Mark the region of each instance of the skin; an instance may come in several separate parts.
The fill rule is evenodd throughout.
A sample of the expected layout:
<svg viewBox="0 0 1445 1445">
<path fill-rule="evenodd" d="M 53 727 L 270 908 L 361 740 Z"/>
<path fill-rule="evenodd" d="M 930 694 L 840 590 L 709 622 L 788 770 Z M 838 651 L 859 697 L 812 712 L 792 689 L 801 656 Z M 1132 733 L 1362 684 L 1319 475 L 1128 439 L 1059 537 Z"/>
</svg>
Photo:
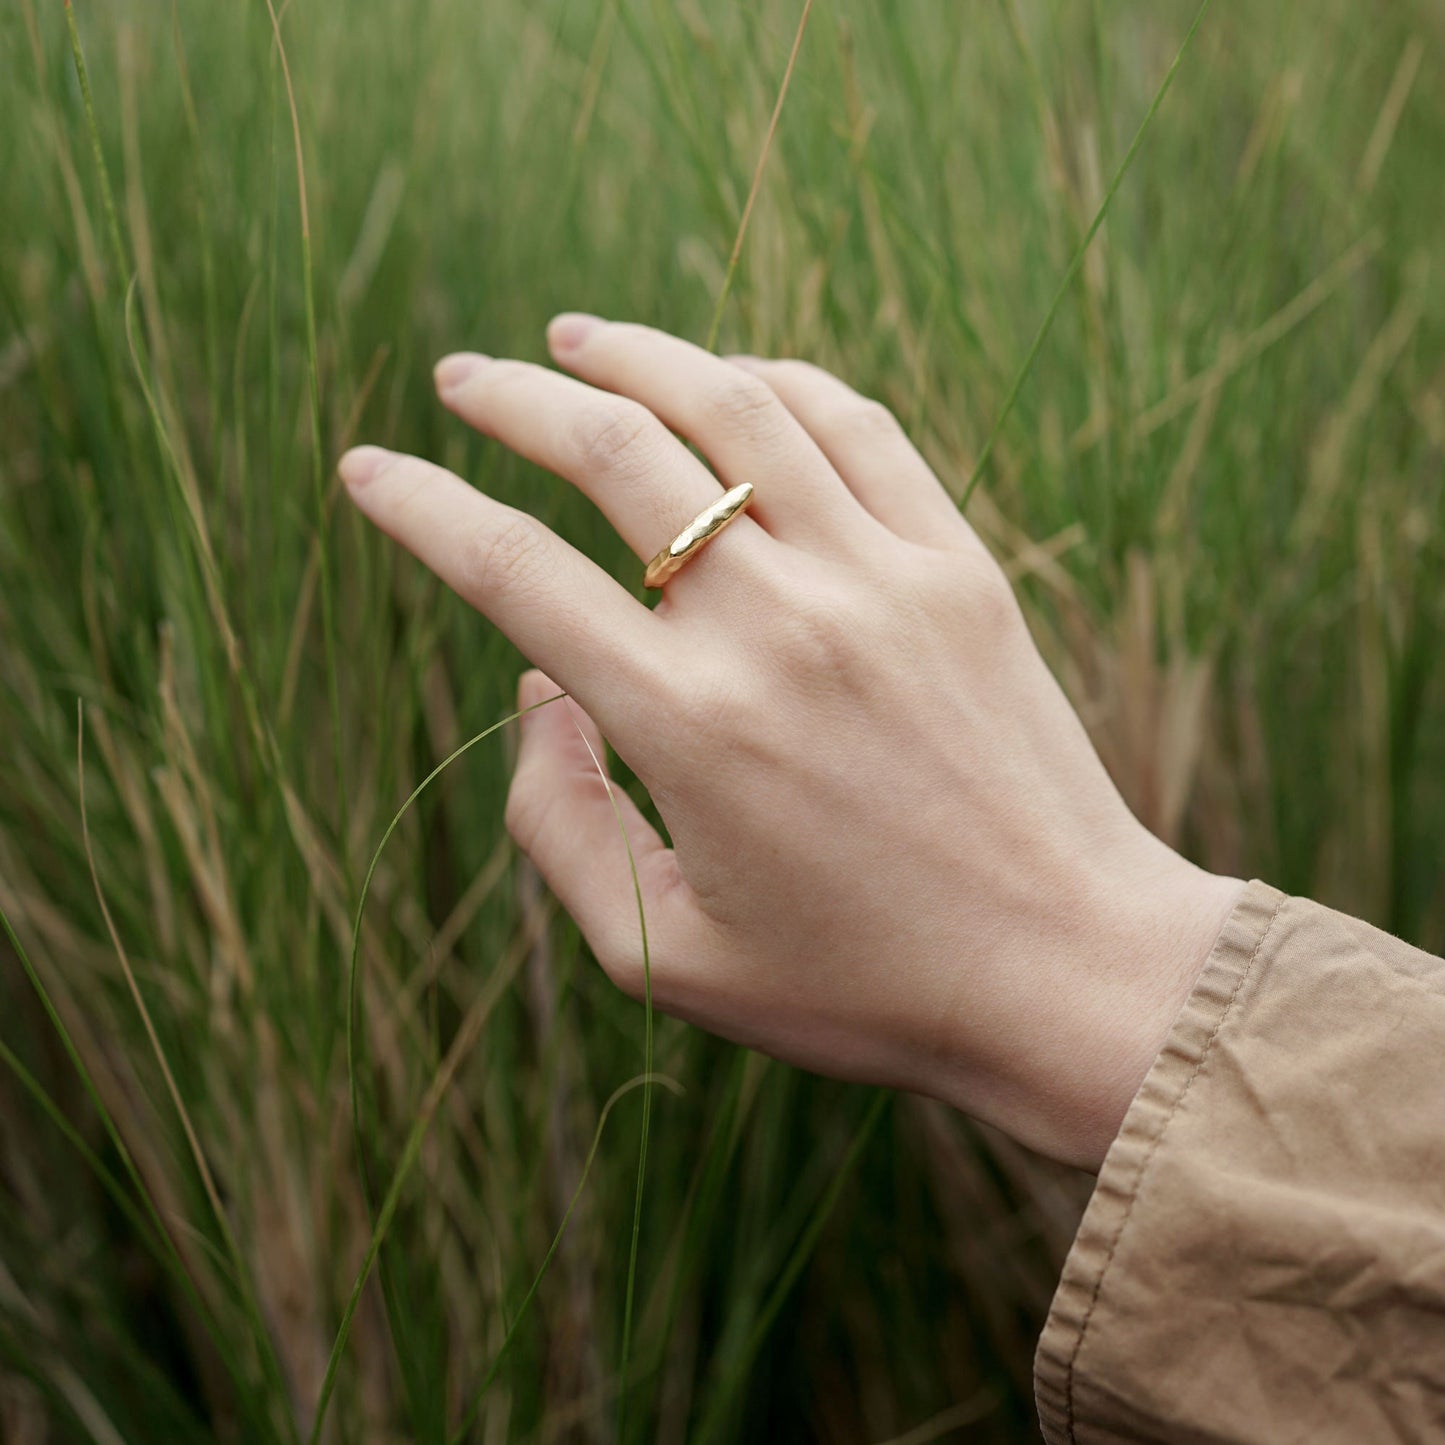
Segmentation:
<svg viewBox="0 0 1445 1445">
<path fill-rule="evenodd" d="M 888 412 L 804 362 L 716 357 L 658 330 L 569 313 L 552 321 L 548 347 L 564 371 L 466 353 L 444 358 L 435 371 L 440 400 L 466 422 L 584 491 L 644 563 L 728 486 L 753 481 L 754 504 L 669 580 L 655 609 L 537 521 L 424 460 L 365 446 L 347 453 L 339 469 L 357 506 L 501 629 L 537 667 L 519 679 L 519 707 L 568 694 L 526 715 L 505 821 L 620 989 L 641 998 L 644 965 L 633 885 L 612 799 L 597 768 L 607 740 L 647 787 L 670 834 L 670 847 L 620 789 L 615 791 L 644 894 L 655 1005 L 727 1038 L 821 1073 L 930 1094 L 1054 1157 L 1096 1171 L 1243 885 L 1202 871 L 1157 840 L 1128 811 L 1033 642 L 1005 575 Z"/>
</svg>

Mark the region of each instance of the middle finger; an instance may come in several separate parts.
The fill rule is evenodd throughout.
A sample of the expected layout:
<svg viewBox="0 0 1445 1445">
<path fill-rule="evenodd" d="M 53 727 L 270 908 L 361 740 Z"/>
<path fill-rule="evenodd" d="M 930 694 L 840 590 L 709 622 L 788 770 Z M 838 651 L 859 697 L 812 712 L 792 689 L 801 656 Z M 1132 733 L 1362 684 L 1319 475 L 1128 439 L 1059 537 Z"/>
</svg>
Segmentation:
<svg viewBox="0 0 1445 1445">
<path fill-rule="evenodd" d="M 638 400 L 671 429 L 696 444 L 728 486 L 751 480 L 757 489 L 751 511 L 773 536 L 833 554 L 852 545 L 863 551 L 876 543 L 874 519 L 865 512 L 819 447 L 766 383 L 744 370 L 683 339 L 644 325 L 608 321 L 580 313 L 565 313 L 553 320 L 547 335 L 554 359 L 587 382 Z"/>
<path fill-rule="evenodd" d="M 718 500 L 724 488 L 646 407 L 531 363 L 461 353 L 445 358 L 435 370 L 441 400 L 472 426 L 579 487 L 596 503 L 637 557 L 647 562 L 700 512 Z M 745 516 L 735 522 L 733 545 L 757 522 Z"/>
</svg>

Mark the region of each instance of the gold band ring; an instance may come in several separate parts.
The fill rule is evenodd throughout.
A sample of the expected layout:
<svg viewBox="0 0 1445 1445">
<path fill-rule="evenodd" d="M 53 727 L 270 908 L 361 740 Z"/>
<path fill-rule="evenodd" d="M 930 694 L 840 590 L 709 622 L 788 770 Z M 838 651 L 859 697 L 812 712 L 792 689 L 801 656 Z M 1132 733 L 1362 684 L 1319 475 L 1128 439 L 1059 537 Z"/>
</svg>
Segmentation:
<svg viewBox="0 0 1445 1445">
<path fill-rule="evenodd" d="M 648 563 L 644 578 L 645 588 L 659 588 L 708 542 L 749 507 L 754 491 L 752 483 L 746 482 L 728 490 L 713 504 L 704 510 L 665 548 Z"/>
</svg>

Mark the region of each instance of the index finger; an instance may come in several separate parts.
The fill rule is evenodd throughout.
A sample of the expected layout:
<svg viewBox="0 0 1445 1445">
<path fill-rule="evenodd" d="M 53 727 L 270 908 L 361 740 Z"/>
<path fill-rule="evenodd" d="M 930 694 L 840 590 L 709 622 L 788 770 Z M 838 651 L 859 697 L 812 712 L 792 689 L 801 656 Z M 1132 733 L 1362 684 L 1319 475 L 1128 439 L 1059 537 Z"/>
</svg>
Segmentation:
<svg viewBox="0 0 1445 1445">
<path fill-rule="evenodd" d="M 626 711 L 626 699 L 651 695 L 651 684 L 670 644 L 663 622 L 598 566 L 531 515 L 485 495 L 445 469 L 414 457 L 367 445 L 347 452 L 337 467 L 356 505 L 383 531 L 405 547 L 471 605 L 497 625 L 532 662 L 574 694 L 608 734 Z"/>
</svg>

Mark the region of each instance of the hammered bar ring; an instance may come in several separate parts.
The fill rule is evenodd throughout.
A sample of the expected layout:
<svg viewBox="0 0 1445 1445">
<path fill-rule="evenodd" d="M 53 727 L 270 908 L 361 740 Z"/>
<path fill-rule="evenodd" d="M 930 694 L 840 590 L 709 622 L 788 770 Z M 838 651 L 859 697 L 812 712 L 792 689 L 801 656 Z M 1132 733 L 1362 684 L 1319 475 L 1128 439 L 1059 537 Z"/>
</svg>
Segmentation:
<svg viewBox="0 0 1445 1445">
<path fill-rule="evenodd" d="M 647 566 L 644 578 L 644 587 L 657 589 L 732 521 L 746 510 L 752 500 L 754 489 L 752 482 L 745 482 L 728 490 L 714 503 L 704 510 L 665 548 L 656 554 Z"/>
</svg>

